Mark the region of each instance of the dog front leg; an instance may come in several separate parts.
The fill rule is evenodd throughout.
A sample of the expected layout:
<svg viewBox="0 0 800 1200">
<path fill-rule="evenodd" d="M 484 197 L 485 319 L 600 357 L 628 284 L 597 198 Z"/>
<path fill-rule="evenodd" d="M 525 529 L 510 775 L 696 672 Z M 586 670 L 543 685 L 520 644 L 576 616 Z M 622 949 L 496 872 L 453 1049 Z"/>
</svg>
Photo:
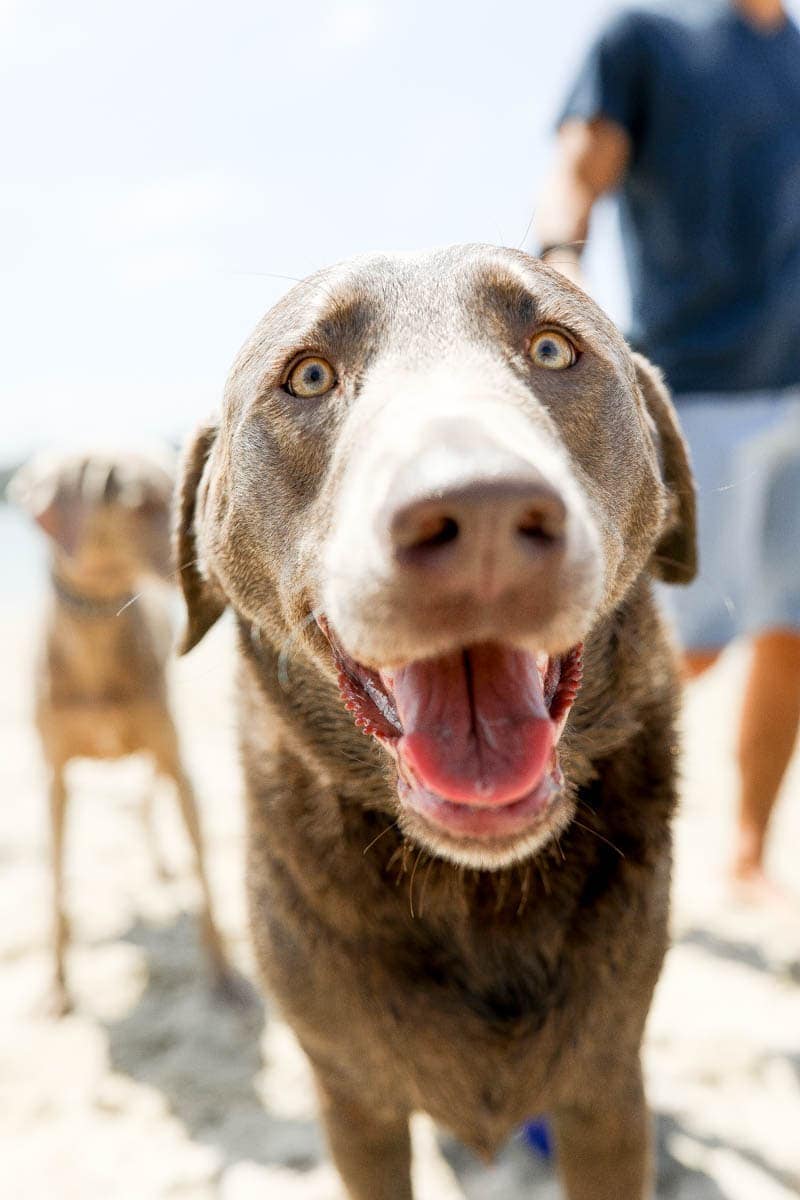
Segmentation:
<svg viewBox="0 0 800 1200">
<path fill-rule="evenodd" d="M 194 852 L 195 867 L 202 898 L 200 917 L 203 942 L 212 968 L 217 992 L 224 999 L 242 1008 L 253 1008 L 256 1004 L 255 993 L 247 981 L 234 970 L 228 960 L 214 916 L 210 887 L 206 869 L 204 846 L 194 789 L 183 766 L 179 751 L 176 731 L 170 720 L 166 717 L 162 723 L 159 743 L 151 747 L 157 771 L 173 780 L 175 787 L 180 813 Z"/>
<path fill-rule="evenodd" d="M 63 766 L 59 762 L 53 766 L 49 790 L 49 803 L 51 834 L 51 856 L 53 919 L 53 954 L 54 976 L 48 1007 L 53 1016 L 65 1015 L 71 1009 L 71 1002 L 66 983 L 65 970 L 65 955 L 69 937 L 69 926 L 64 907 L 63 882 L 64 848 L 64 835 L 67 795 Z"/>
<path fill-rule="evenodd" d="M 411 1154 L 408 1115 L 392 1119 L 382 1117 L 365 1105 L 326 1085 L 318 1073 L 317 1080 L 323 1118 L 333 1160 L 343 1180 L 350 1200 L 412 1200 L 411 1176 Z"/>
<path fill-rule="evenodd" d="M 169 882 L 172 878 L 172 872 L 165 860 L 156 829 L 155 812 L 156 791 L 155 786 L 155 780 L 152 780 L 142 799 L 142 824 L 144 835 L 157 878 L 163 883 Z"/>
<path fill-rule="evenodd" d="M 639 1062 L 621 1089 L 610 1085 L 607 1090 L 584 1105 L 561 1109 L 553 1114 L 559 1167 L 568 1200 L 648 1200 L 652 1195 L 652 1175 L 649 1116 L 645 1100 Z"/>
</svg>

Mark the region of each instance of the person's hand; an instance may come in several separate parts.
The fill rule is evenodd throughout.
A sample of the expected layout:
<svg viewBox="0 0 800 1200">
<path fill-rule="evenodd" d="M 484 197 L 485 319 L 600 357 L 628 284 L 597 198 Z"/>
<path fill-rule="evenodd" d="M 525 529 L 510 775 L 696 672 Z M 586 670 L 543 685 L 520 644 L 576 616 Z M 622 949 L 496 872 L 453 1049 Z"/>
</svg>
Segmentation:
<svg viewBox="0 0 800 1200">
<path fill-rule="evenodd" d="M 580 254 L 576 248 L 568 244 L 563 244 L 545 248 L 540 255 L 541 260 L 548 266 L 557 270 L 579 287 L 586 291 L 586 286 L 583 279 L 580 263 Z"/>
</svg>

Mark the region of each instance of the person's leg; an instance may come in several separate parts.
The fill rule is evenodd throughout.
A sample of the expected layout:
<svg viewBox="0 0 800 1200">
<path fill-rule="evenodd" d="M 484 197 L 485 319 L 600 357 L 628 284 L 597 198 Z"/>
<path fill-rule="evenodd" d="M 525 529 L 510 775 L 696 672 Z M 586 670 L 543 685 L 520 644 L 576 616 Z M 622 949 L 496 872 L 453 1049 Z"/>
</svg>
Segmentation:
<svg viewBox="0 0 800 1200">
<path fill-rule="evenodd" d="M 740 557 L 730 550 L 736 535 L 736 513 L 732 510 L 731 497 L 737 493 L 729 487 L 736 474 L 731 458 L 741 417 L 740 412 L 720 399 L 675 397 L 681 425 L 690 448 L 698 496 L 697 533 L 699 568 L 698 578 L 688 586 L 658 585 L 658 597 L 684 651 L 682 670 L 684 681 L 694 680 L 714 665 L 722 649 L 740 633 L 738 618 L 741 594 Z"/>
<path fill-rule="evenodd" d="M 732 874 L 737 881 L 758 886 L 765 884 L 764 863 L 765 840 L 769 822 L 785 771 L 795 745 L 800 717 L 800 633 L 785 629 L 767 630 L 754 638 L 752 660 L 746 685 L 739 737 L 738 755 L 741 785 Z"/>
<path fill-rule="evenodd" d="M 693 649 L 685 651 L 683 662 L 683 674 L 686 681 L 692 681 L 709 669 L 717 660 L 721 651 L 717 649 Z"/>
</svg>

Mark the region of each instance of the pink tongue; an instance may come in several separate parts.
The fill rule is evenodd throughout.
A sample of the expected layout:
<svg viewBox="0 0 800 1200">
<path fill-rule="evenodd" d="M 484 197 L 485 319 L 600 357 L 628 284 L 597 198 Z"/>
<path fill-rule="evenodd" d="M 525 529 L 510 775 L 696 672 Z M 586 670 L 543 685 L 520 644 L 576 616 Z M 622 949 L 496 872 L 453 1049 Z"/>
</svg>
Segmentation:
<svg viewBox="0 0 800 1200">
<path fill-rule="evenodd" d="M 427 789 L 451 801 L 481 805 L 504 804 L 520 798 L 535 788 L 548 766 L 554 741 L 553 724 L 549 718 L 534 655 L 487 643 L 430 660 L 415 662 L 385 677 L 393 692 L 404 733 L 397 746 L 401 756 Z"/>
</svg>

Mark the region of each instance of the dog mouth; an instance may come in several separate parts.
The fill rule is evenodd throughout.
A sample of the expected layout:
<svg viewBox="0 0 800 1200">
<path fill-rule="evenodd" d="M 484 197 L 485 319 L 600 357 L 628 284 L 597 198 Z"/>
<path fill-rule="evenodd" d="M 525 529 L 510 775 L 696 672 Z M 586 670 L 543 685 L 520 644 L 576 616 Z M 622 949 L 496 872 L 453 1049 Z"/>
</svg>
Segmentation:
<svg viewBox="0 0 800 1200">
<path fill-rule="evenodd" d="M 361 665 L 345 652 L 323 617 L 318 621 L 333 650 L 342 701 L 360 729 L 380 741 L 395 757 L 400 801 L 438 831 L 453 838 L 486 841 L 519 836 L 544 823 L 563 785 L 558 759 L 558 743 L 582 681 L 582 645 L 577 645 L 561 656 L 534 653 L 497 642 L 483 642 L 379 672 Z"/>
</svg>

